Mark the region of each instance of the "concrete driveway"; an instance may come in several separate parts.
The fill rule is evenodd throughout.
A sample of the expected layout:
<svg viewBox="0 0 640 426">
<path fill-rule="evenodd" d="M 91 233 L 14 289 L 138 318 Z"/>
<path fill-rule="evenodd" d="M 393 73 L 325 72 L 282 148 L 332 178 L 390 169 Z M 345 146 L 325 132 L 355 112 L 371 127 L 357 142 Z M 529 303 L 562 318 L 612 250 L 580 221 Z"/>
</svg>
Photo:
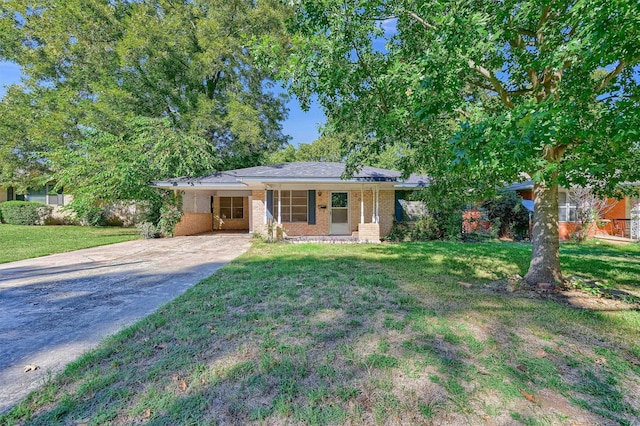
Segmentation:
<svg viewBox="0 0 640 426">
<path fill-rule="evenodd" d="M 250 236 L 246 234 L 212 234 L 199 236 L 151 240 L 138 240 L 4 264 L 0 265 L 0 412 L 4 412 L 45 381 L 51 374 L 59 371 L 85 351 L 96 346 L 106 337 L 154 311 L 247 250 L 250 245 Z M 24 372 L 24 367 L 29 364 L 38 365 L 37 371 Z"/>
</svg>

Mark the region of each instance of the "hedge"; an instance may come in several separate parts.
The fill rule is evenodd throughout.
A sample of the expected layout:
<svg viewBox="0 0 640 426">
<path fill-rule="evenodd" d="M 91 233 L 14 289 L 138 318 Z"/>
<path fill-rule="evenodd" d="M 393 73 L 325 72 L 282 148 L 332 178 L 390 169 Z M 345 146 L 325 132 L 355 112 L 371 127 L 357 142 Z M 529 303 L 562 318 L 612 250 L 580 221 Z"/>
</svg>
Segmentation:
<svg viewBox="0 0 640 426">
<path fill-rule="evenodd" d="M 6 202 L 0 203 L 0 215 L 4 223 L 16 225 L 44 225 L 52 210 L 52 207 L 47 205 L 35 202 L 17 201 L 8 201 Z"/>
</svg>

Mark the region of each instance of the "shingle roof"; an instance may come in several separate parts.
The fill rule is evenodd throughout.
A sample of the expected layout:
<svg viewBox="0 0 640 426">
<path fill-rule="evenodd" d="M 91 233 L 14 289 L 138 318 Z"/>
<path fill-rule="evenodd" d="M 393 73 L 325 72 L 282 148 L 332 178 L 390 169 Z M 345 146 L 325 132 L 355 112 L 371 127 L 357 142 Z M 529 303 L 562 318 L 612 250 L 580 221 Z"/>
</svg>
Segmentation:
<svg viewBox="0 0 640 426">
<path fill-rule="evenodd" d="M 311 180 L 315 179 L 324 180 L 337 180 L 341 179 L 346 167 L 344 163 L 330 162 L 296 162 L 274 165 L 262 166 L 219 172 L 211 175 L 200 177 L 183 177 L 153 182 L 157 185 L 161 183 L 177 183 L 202 185 L 207 184 L 227 184 L 238 183 L 243 180 L 261 181 L 278 180 Z M 372 167 L 363 167 L 348 180 L 359 181 L 401 182 L 418 186 L 428 186 L 429 179 L 425 176 L 411 175 L 409 179 L 405 180 L 400 179 L 401 172 Z"/>
<path fill-rule="evenodd" d="M 526 190 L 533 189 L 534 184 L 532 180 L 526 180 L 528 181 L 517 183 L 515 183 L 508 186 L 504 189 L 513 191 Z"/>
</svg>

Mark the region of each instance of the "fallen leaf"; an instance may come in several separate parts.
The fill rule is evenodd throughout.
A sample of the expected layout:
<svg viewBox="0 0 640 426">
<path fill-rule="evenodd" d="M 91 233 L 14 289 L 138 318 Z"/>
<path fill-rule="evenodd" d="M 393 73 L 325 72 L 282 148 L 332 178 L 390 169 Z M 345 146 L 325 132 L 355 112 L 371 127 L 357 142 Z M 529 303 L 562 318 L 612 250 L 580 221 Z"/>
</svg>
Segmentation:
<svg viewBox="0 0 640 426">
<path fill-rule="evenodd" d="M 537 403 L 537 400 L 535 396 L 523 390 L 520 390 L 521 394 L 529 401 L 533 403 Z"/>
<path fill-rule="evenodd" d="M 459 280 L 458 284 L 466 288 L 468 288 L 468 289 L 473 287 L 473 284 L 460 281 Z"/>
<path fill-rule="evenodd" d="M 548 355 L 547 354 L 543 349 L 539 349 L 535 354 L 536 357 L 539 358 L 544 358 Z"/>
<path fill-rule="evenodd" d="M 518 365 L 516 368 L 520 371 L 523 372 L 527 372 L 527 368 L 526 367 L 522 365 Z"/>
<path fill-rule="evenodd" d="M 187 388 L 187 384 L 185 380 L 182 380 L 179 387 L 181 391 L 185 391 Z"/>
<path fill-rule="evenodd" d="M 606 358 L 602 357 L 598 358 L 596 358 L 594 362 L 598 365 L 605 365 L 607 362 Z"/>
<path fill-rule="evenodd" d="M 34 371 L 39 369 L 39 366 L 33 364 L 29 364 L 29 365 L 24 366 L 24 370 L 25 374 L 27 372 Z"/>
<path fill-rule="evenodd" d="M 151 412 L 150 408 L 147 408 L 144 412 L 143 416 L 146 420 L 147 419 L 151 417 Z"/>
<path fill-rule="evenodd" d="M 483 418 L 488 425 L 493 426 L 494 424 L 493 420 L 489 416 L 485 415 L 484 417 L 483 415 Z"/>
</svg>

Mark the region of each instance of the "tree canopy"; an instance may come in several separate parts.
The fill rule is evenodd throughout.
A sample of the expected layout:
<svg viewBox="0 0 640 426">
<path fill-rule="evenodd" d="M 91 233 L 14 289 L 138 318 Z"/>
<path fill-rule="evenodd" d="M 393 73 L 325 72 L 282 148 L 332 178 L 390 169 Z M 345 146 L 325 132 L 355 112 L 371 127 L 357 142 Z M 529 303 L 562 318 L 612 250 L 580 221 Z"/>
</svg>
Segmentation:
<svg viewBox="0 0 640 426">
<path fill-rule="evenodd" d="M 203 170 L 184 165 L 198 162 L 209 167 L 230 169 L 259 164 L 288 140 L 282 133 L 281 122 L 286 116 L 285 97 L 271 91 L 273 72 L 256 64 L 251 49 L 254 38 L 267 34 L 277 38 L 283 34 L 288 8 L 275 0 L 116 1 L 98 0 L 39 1 L 11 0 L 0 3 L 0 59 L 12 61 L 20 65 L 23 76 L 22 84 L 11 87 L 0 103 L 0 157 L 2 165 L 0 182 L 26 186 L 39 176 L 59 178 L 72 192 L 87 169 L 79 163 L 86 161 L 87 167 L 103 162 L 103 174 L 118 164 L 122 168 L 107 177 L 112 184 L 127 188 L 127 183 L 113 180 L 133 166 L 159 173 L 155 179 Z M 107 197 L 113 194 L 130 199 L 141 194 L 139 189 L 102 193 Z M 130 153 L 138 160 L 128 163 L 117 160 L 117 152 Z M 194 150 L 175 148 L 167 150 L 168 143 L 181 144 Z M 150 152 L 162 152 L 172 157 L 161 160 Z"/>
<path fill-rule="evenodd" d="M 389 145 L 402 145 L 412 153 L 401 162 L 406 171 L 418 169 L 463 188 L 474 188 L 480 197 L 486 190 L 521 179 L 524 172 L 534 179 L 536 203 L 532 262 L 526 278 L 528 283 L 561 281 L 558 238 L 557 185 L 585 185 L 600 193 L 616 194 L 622 182 L 640 180 L 639 113 L 640 14 L 635 0 L 452 1 L 430 0 L 420 2 L 369 0 L 304 0 L 298 3 L 292 27 L 293 36 L 292 51 L 282 73 L 292 80 L 292 90 L 302 98 L 316 92 L 328 116 L 346 132 L 349 128 L 364 129 L 363 147 L 373 152 Z"/>
</svg>

